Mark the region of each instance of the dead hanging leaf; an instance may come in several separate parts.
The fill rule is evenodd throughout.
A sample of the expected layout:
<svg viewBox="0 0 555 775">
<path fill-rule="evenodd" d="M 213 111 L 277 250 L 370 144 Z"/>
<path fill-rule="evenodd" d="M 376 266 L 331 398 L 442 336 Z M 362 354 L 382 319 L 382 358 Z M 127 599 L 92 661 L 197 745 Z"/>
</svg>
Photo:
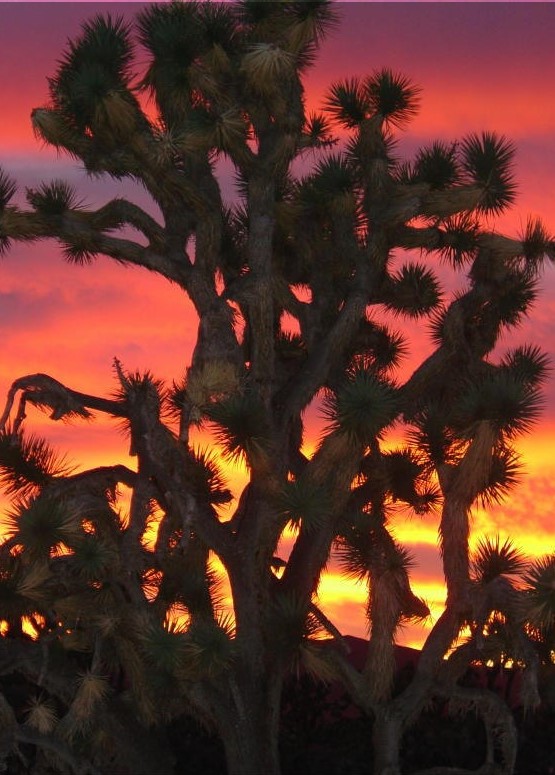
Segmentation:
<svg viewBox="0 0 555 775">
<path fill-rule="evenodd" d="M 295 57 L 290 53 L 279 47 L 269 43 L 261 43 L 252 46 L 251 50 L 243 57 L 241 69 L 246 75 L 251 86 L 261 93 L 267 93 L 273 91 L 277 81 L 292 75 L 295 69 Z"/>
<path fill-rule="evenodd" d="M 109 691 L 109 685 L 107 679 L 103 676 L 96 674 L 91 671 L 87 671 L 80 675 L 78 688 L 71 707 L 76 717 L 81 721 L 89 719 L 98 706 L 106 697 Z"/>
<path fill-rule="evenodd" d="M 111 128 L 115 133 L 127 136 L 133 133 L 136 126 L 137 112 L 135 106 L 125 99 L 123 95 L 113 90 L 106 96 L 102 102 L 102 109 Z"/>
<path fill-rule="evenodd" d="M 41 734 L 51 734 L 58 722 L 58 719 L 54 705 L 52 701 L 38 698 L 33 698 L 30 703 L 26 717 L 26 721 L 29 726 L 35 729 Z"/>
<path fill-rule="evenodd" d="M 212 400 L 220 398 L 239 389 L 239 379 L 235 368 L 231 363 L 217 360 L 209 360 L 199 369 L 191 368 L 187 375 L 186 388 L 189 398 L 194 406 L 200 407 Z"/>
</svg>

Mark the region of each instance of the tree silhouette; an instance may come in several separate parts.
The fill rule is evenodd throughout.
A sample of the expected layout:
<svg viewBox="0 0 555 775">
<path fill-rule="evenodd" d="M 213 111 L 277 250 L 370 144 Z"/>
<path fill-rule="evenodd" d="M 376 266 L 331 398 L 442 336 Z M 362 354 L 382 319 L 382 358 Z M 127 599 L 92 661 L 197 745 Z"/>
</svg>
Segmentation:
<svg viewBox="0 0 555 775">
<path fill-rule="evenodd" d="M 521 321 L 533 302 L 543 261 L 554 256 L 554 242 L 539 222 L 530 221 L 522 238 L 508 239 L 487 227 L 492 218 L 513 204 L 512 143 L 493 133 L 474 134 L 453 145 L 435 141 L 406 163 L 395 157 L 395 139 L 419 108 L 419 90 L 406 77 L 386 69 L 331 85 L 322 114 L 307 114 L 302 78 L 315 59 L 320 41 L 337 22 L 334 4 L 325 0 L 271 3 L 246 0 L 227 4 L 185 2 L 149 6 L 138 14 L 135 28 L 107 15 L 94 18 L 65 52 L 49 85 L 49 103 L 31 114 L 38 137 L 82 162 L 90 174 L 140 181 L 152 199 L 154 215 L 122 196 L 89 210 L 63 180 L 28 189 L 26 210 L 10 203 L 17 187 L 4 173 L 0 179 L 0 247 L 7 252 L 11 241 L 55 237 L 68 261 L 88 265 L 99 255 L 153 271 L 183 289 L 198 313 L 198 334 L 191 363 L 171 387 L 114 361 L 118 392 L 109 399 L 79 392 L 42 373 L 14 380 L 0 424 L 0 471 L 6 491 L 14 496 L 9 537 L 1 548 L 0 616 L 6 623 L 1 672 L 22 674 L 32 687 L 25 712 L 2 700 L 4 761 L 28 743 L 36 752 L 28 767 L 56 766 L 60 771 L 169 773 L 173 767 L 163 725 L 185 713 L 194 714 L 221 736 L 232 775 L 279 773 L 278 728 L 283 678 L 294 665 L 341 680 L 373 722 L 376 773 L 397 773 L 401 735 L 434 696 L 473 706 L 484 718 L 488 734 L 487 771 L 510 772 L 515 759 L 514 730 L 509 713 L 493 694 L 457 683 L 464 667 L 479 655 L 490 614 L 507 609 L 507 572 L 517 560 L 506 547 L 483 545 L 481 563 L 472 571 L 468 542 L 471 505 L 502 497 L 519 478 L 512 441 L 538 417 L 547 360 L 534 346 L 493 355 L 501 334 Z M 393 693 L 395 632 L 403 620 L 426 617 L 429 610 L 410 587 L 411 556 L 391 535 L 396 503 L 420 513 L 440 509 L 439 533 L 448 595 L 445 609 L 426 641 L 413 681 L 400 693 Z M 137 466 L 115 465 L 74 473 L 42 441 L 23 432 L 27 404 L 50 411 L 53 421 L 107 414 L 125 427 Z M 368 582 L 369 649 L 364 670 L 356 671 L 341 647 L 341 636 L 316 605 L 319 578 L 334 548 L 348 573 Z M 405 381 L 396 372 L 408 344 L 387 323 L 393 314 L 431 325 L 435 349 Z M 189 432 L 201 424 L 212 431 L 214 449 L 246 465 L 249 479 L 228 520 L 219 508 L 233 499 L 212 454 L 195 450 Z M 304 412 L 319 401 L 327 425 L 312 456 L 304 452 Z M 538 627 L 552 626 L 534 586 L 548 570 L 539 565 L 530 571 L 527 602 Z M 228 158 L 236 172 L 237 200 L 231 208 L 221 198 L 218 159 Z M 434 266 L 448 262 L 463 278 L 460 292 L 446 299 Z M 212 557 L 224 566 L 232 596 L 232 614 L 225 612 Z M 383 442 L 394 423 L 407 427 L 407 445 L 391 451 Z M 473 644 L 444 660 L 468 622 L 473 624 Z M 278 558 L 278 544 L 289 525 L 296 531 L 291 553 Z M 525 655 L 533 701 L 536 663 L 530 646 Z M 134 54 L 138 45 L 147 64 L 140 80 L 134 77 Z M 122 511 L 117 488 L 131 489 L 128 513 Z M 158 524 L 154 547 L 144 541 L 153 520 Z M 297 176 L 292 164 L 301 157 L 311 169 Z M 514 627 L 526 637 L 526 616 L 519 615 Z M 33 639 L 21 630 L 24 616 L 31 619 Z M 316 640 L 324 630 L 340 645 Z"/>
</svg>

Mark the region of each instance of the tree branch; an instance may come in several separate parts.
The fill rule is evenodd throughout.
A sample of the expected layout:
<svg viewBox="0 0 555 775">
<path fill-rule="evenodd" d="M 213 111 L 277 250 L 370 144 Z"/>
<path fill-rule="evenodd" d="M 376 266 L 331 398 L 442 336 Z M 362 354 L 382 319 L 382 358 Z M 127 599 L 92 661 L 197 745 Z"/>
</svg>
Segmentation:
<svg viewBox="0 0 555 775">
<path fill-rule="evenodd" d="M 165 242 L 165 235 L 163 227 L 151 216 L 136 204 L 122 198 L 115 198 L 94 212 L 91 211 L 89 215 L 92 225 L 100 231 L 118 228 L 125 224 L 129 224 L 142 233 L 148 239 L 150 246 L 162 246 Z"/>
<path fill-rule="evenodd" d="M 46 374 L 38 373 L 19 378 L 13 382 L 8 392 L 5 408 L 0 420 L 0 431 L 6 427 L 18 391 L 22 391 L 16 417 L 13 428 L 13 432 L 17 433 L 25 417 L 25 408 L 27 401 L 37 406 L 48 407 L 52 410 L 51 419 L 58 420 L 68 416 L 77 415 L 87 419 L 91 416 L 89 409 L 104 412 L 114 417 L 127 417 L 124 405 L 120 402 L 83 393 L 68 388 L 55 379 Z"/>
</svg>

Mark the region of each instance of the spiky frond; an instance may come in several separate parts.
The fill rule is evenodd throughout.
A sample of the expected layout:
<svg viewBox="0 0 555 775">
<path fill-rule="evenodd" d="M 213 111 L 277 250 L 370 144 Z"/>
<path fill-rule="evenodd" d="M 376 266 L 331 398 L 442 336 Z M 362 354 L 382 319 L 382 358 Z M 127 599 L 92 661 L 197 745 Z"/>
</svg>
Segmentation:
<svg viewBox="0 0 555 775">
<path fill-rule="evenodd" d="M 302 476 L 292 481 L 286 483 L 279 499 L 279 508 L 281 513 L 290 520 L 293 525 L 297 526 L 302 522 L 304 529 L 308 532 L 316 530 L 322 525 L 329 513 L 330 503 L 329 495 L 320 483 L 316 484 L 306 477 Z"/>
<path fill-rule="evenodd" d="M 403 128 L 418 113 L 420 89 L 413 84 L 408 78 L 387 68 L 376 72 L 364 82 L 363 89 L 365 95 L 373 112 L 383 118 L 386 124 L 399 128 Z"/>
<path fill-rule="evenodd" d="M 191 470 L 189 475 L 192 489 L 203 499 L 209 502 L 217 504 L 228 503 L 232 497 L 224 476 L 217 462 L 215 455 L 205 450 L 193 450 L 192 465 Z"/>
<path fill-rule="evenodd" d="M 199 414 L 202 407 L 215 400 L 222 399 L 239 388 L 239 380 L 236 369 L 232 364 L 216 360 L 209 360 L 200 367 L 188 369 L 183 385 L 174 385 L 174 391 L 170 397 L 176 408 L 181 410 L 183 397 L 186 393 L 187 398 L 192 402 L 193 406 L 199 408 Z"/>
<path fill-rule="evenodd" d="M 442 224 L 444 232 L 440 249 L 440 256 L 455 268 L 459 267 L 475 257 L 478 246 L 478 238 L 480 231 L 480 226 L 479 222 L 473 213 L 465 212 L 447 219 Z"/>
<path fill-rule="evenodd" d="M 446 324 L 449 312 L 449 306 L 441 305 L 430 314 L 428 329 L 430 337 L 432 341 L 436 346 L 440 346 L 445 343 L 446 335 Z"/>
<path fill-rule="evenodd" d="M 515 150 L 514 145 L 502 136 L 498 136 L 494 133 L 485 132 L 480 135 L 473 134 L 464 139 L 461 145 L 461 161 L 462 167 L 471 181 L 484 190 L 480 201 L 479 208 L 483 212 L 496 214 L 501 212 L 513 203 L 516 195 L 516 186 L 513 173 L 513 163 Z"/>
<path fill-rule="evenodd" d="M 239 0 L 237 7 L 241 21 L 247 25 L 258 28 L 259 31 L 270 28 L 275 29 L 275 26 L 270 27 L 270 22 L 276 23 L 278 14 L 282 14 L 286 4 L 281 4 L 265 1 L 267 0 Z"/>
<path fill-rule="evenodd" d="M 55 180 L 49 183 L 43 183 L 38 189 L 32 189 L 28 188 L 26 193 L 27 201 L 42 215 L 49 217 L 53 217 L 62 215 L 67 211 L 81 208 L 82 203 L 77 197 L 74 189 L 66 182 L 62 180 Z"/>
<path fill-rule="evenodd" d="M 429 147 L 424 148 L 418 151 L 414 163 L 412 178 L 413 182 L 423 182 L 428 184 L 432 190 L 442 190 L 456 183 L 459 177 L 459 171 L 456 153 L 456 145 L 437 141 Z"/>
<path fill-rule="evenodd" d="M 43 496 L 17 502 L 7 516 L 7 528 L 8 534 L 12 535 L 16 543 L 22 546 L 32 557 L 44 559 L 48 557 L 52 551 L 61 544 L 70 546 L 80 537 L 82 533 L 78 516 L 60 501 Z"/>
<path fill-rule="evenodd" d="M 148 664 L 153 668 L 171 674 L 176 674 L 185 655 L 185 631 L 184 627 L 173 622 L 166 621 L 160 625 L 151 622 L 140 635 L 141 649 Z"/>
<path fill-rule="evenodd" d="M 396 179 L 399 172 L 400 162 L 397 154 L 398 142 L 396 137 L 386 131 L 379 133 L 379 141 L 375 137 L 371 142 L 367 133 L 363 132 L 356 132 L 348 138 L 345 148 L 346 157 L 359 172 L 366 169 L 369 177 L 362 173 L 363 183 L 367 186 L 380 181 L 384 182 L 383 176 L 387 174 Z M 374 135 L 377 128 L 370 132 L 370 138 Z M 367 167 L 370 158 L 371 160 L 371 170 Z"/>
<path fill-rule="evenodd" d="M 546 255 L 548 255 L 553 249 L 553 243 L 554 239 L 553 235 L 549 233 L 540 219 L 530 217 L 527 222 L 525 231 L 522 237 L 524 258 L 532 267 L 536 267 Z"/>
<path fill-rule="evenodd" d="M 421 501 L 422 497 L 419 492 L 417 486 L 424 470 L 424 466 L 414 451 L 409 449 L 400 449 L 384 453 L 382 459 L 386 481 L 386 487 L 394 501 L 400 500 L 417 508 L 423 505 Z"/>
<path fill-rule="evenodd" d="M 325 101 L 325 108 L 330 114 L 334 120 L 348 128 L 353 128 L 360 124 L 367 116 L 370 106 L 368 99 L 362 84 L 358 78 L 352 78 L 332 84 Z"/>
<path fill-rule="evenodd" d="M 381 434 L 384 429 L 393 422 L 400 410 L 395 385 L 376 376 L 374 372 L 366 369 L 357 369 L 347 379 L 336 393 L 329 393 L 325 398 L 323 405 L 324 416 L 331 421 L 328 430 L 345 435 L 355 442 L 366 444 Z"/>
<path fill-rule="evenodd" d="M 536 388 L 528 386 L 502 368 L 480 380 L 472 382 L 460 400 L 456 412 L 456 425 L 463 430 L 472 428 L 476 423 L 486 420 L 499 432 L 510 438 L 528 432 L 539 417 L 544 403 L 542 396 Z"/>
<path fill-rule="evenodd" d="M 118 390 L 114 392 L 114 396 L 118 401 L 127 402 L 130 406 L 139 405 L 145 406 L 157 416 L 160 414 L 166 395 L 166 387 L 163 380 L 157 379 L 148 369 L 144 372 L 124 373 L 118 360 L 116 362 L 116 371 L 118 376 L 119 384 Z"/>
<path fill-rule="evenodd" d="M 364 513 L 360 513 L 351 526 L 343 532 L 336 544 L 336 551 L 341 571 L 345 576 L 358 582 L 367 580 L 371 572 L 376 572 L 380 574 L 389 573 L 396 577 L 399 573 L 405 576 L 414 564 L 414 559 L 409 551 L 395 542 L 391 539 L 383 540 L 386 536 L 385 529 L 380 519 L 376 516 Z"/>
<path fill-rule="evenodd" d="M 325 115 L 312 113 L 306 119 L 303 129 L 303 135 L 304 145 L 310 148 L 322 148 L 329 147 L 336 144 L 337 140 L 333 135 L 331 129 L 331 125 L 328 119 Z"/>
<path fill-rule="evenodd" d="M 70 48 L 61 62 L 62 68 L 67 65 L 68 69 L 68 80 L 72 79 L 69 70 L 75 69 L 86 63 L 99 62 L 116 79 L 124 81 L 130 77 L 130 71 L 133 54 L 130 25 L 121 16 L 114 19 L 110 14 L 98 14 L 82 25 L 82 34 L 74 43 L 70 43 Z"/>
<path fill-rule="evenodd" d="M 251 457 L 264 452 L 267 445 L 266 421 L 264 409 L 252 394 L 247 393 L 236 393 L 227 398 L 213 403 L 206 407 L 206 415 L 216 428 L 216 439 L 223 446 L 226 453 L 231 459 L 238 459 L 244 456 L 249 461 Z"/>
<path fill-rule="evenodd" d="M 20 569 L 17 579 L 17 590 L 18 594 L 35 603 L 43 603 L 49 596 L 48 582 L 52 581 L 52 574 L 46 562 L 39 561 L 23 565 Z"/>
<path fill-rule="evenodd" d="M 494 504 L 503 502 L 514 490 L 521 480 L 523 468 L 519 455 L 510 448 L 504 448 L 499 451 L 495 451 L 492 455 L 490 469 L 484 487 L 478 497 L 483 506 L 487 508 Z"/>
<path fill-rule="evenodd" d="M 69 263 L 83 266 L 91 264 L 98 255 L 98 251 L 96 245 L 96 239 L 94 235 L 87 233 L 77 233 L 72 236 L 71 243 L 67 242 L 64 244 L 63 251 L 64 259 Z"/>
<path fill-rule="evenodd" d="M 472 570 L 474 578 L 480 583 L 485 584 L 500 576 L 506 576 L 510 577 L 519 576 L 524 570 L 526 563 L 526 558 L 522 551 L 516 547 L 509 538 L 502 543 L 498 534 L 494 539 L 487 537 L 480 540 L 473 554 L 472 561 Z"/>
<path fill-rule="evenodd" d="M 531 345 L 525 345 L 508 352 L 503 358 L 501 362 L 501 367 L 507 369 L 514 378 L 531 387 L 538 387 L 544 383 L 548 376 L 550 369 L 550 360 L 548 355 L 542 351 L 539 347 Z"/>
<path fill-rule="evenodd" d="M 189 550 L 185 557 L 177 553 L 168 554 L 161 565 L 163 574 L 159 584 L 159 599 L 171 604 L 183 604 L 191 614 L 211 614 L 212 609 L 220 608 L 224 601 L 224 594 L 221 577 L 208 564 L 207 553 L 197 545 L 197 551 Z"/>
<path fill-rule="evenodd" d="M 523 615 L 531 625 L 541 631 L 553 628 L 555 624 L 555 555 L 547 555 L 536 560 L 523 577 L 524 582 Z"/>
<path fill-rule="evenodd" d="M 218 621 L 199 620 L 190 626 L 184 639 L 185 658 L 179 668 L 179 674 L 186 680 L 192 678 L 196 679 L 199 675 L 214 678 L 230 668 L 234 657 L 232 636 L 233 632 L 231 622 L 225 618 Z"/>
<path fill-rule="evenodd" d="M 377 551 L 376 535 L 371 523 L 351 528 L 338 538 L 335 547 L 335 552 L 342 575 L 356 582 L 361 582 L 367 580 Z M 367 515 L 360 515 L 366 518 Z"/>
<path fill-rule="evenodd" d="M 140 42 L 147 50 L 153 59 L 153 63 L 159 63 L 172 64 L 180 70 L 186 69 L 202 51 L 203 45 L 202 25 L 198 11 L 199 4 L 195 2 L 189 3 L 173 3 L 166 5 L 153 5 L 145 9 L 139 14 L 137 22 L 138 35 Z"/>
<path fill-rule="evenodd" d="M 277 336 L 275 344 L 276 354 L 285 362 L 298 364 L 307 359 L 307 351 L 305 343 L 300 335 L 290 333 L 286 331 L 280 331 Z"/>
<path fill-rule="evenodd" d="M 14 555 L 0 547 L 0 619 L 7 621 L 9 627 L 19 628 L 22 617 L 33 613 L 37 607 L 37 601 L 26 596 L 25 592 L 28 587 L 24 582 L 25 568 L 20 555 Z"/>
<path fill-rule="evenodd" d="M 307 639 L 321 632 L 322 628 L 315 616 L 309 610 L 304 600 L 296 592 L 285 593 L 281 592 L 273 601 L 267 613 L 268 629 L 271 634 L 273 646 L 278 654 L 295 658 L 295 654 L 299 655 L 298 650 Z"/>
<path fill-rule="evenodd" d="M 385 371 L 397 367 L 407 352 L 406 340 L 400 333 L 393 331 L 370 320 L 362 320 L 359 326 L 359 331 L 355 341 L 353 356 L 361 356 L 363 363 L 371 364 L 376 372 Z"/>
<path fill-rule="evenodd" d="M 353 172 L 344 157 L 338 154 L 331 154 L 318 162 L 312 175 L 304 180 L 299 190 L 301 202 L 305 207 L 315 207 L 319 210 L 329 211 L 333 208 L 336 211 L 348 213 L 354 210 L 356 201 L 355 194 L 355 181 Z"/>
<path fill-rule="evenodd" d="M 298 65 L 302 70 L 312 64 L 318 47 L 322 39 L 338 24 L 338 16 L 333 3 L 328 0 L 301 0 L 297 2 L 288 3 L 291 23 L 287 32 L 287 37 L 290 48 L 296 53 Z"/>
<path fill-rule="evenodd" d="M 452 432 L 448 426 L 443 412 L 437 407 L 430 405 L 425 409 L 413 420 L 415 427 L 409 434 L 409 439 L 413 447 L 417 449 L 419 454 L 436 466 L 449 461 L 454 438 Z"/>
<path fill-rule="evenodd" d="M 392 285 L 387 297 L 386 306 L 393 311 L 413 317 L 419 317 L 431 311 L 440 304 L 441 294 L 440 285 L 433 272 L 418 264 L 405 264 L 392 278 Z"/>
<path fill-rule="evenodd" d="M 132 56 L 132 47 L 129 25 L 121 18 L 114 20 L 109 16 L 98 15 L 91 22 L 85 23 L 81 36 L 69 44 L 69 48 L 62 59 L 55 77 L 50 80 L 50 91 L 54 107 L 60 111 L 73 125 L 82 131 L 92 126 L 99 117 L 98 111 L 102 109 L 102 100 L 110 99 L 112 95 L 123 95 L 126 102 L 135 105 L 134 99 L 125 89 L 131 76 L 130 67 Z"/>
<path fill-rule="evenodd" d="M 17 190 L 17 186 L 15 182 L 5 171 L 0 168 L 0 212 L 7 206 Z"/>
<path fill-rule="evenodd" d="M 235 9 L 224 4 L 216 3 L 206 3 L 202 2 L 197 5 L 200 19 L 202 23 L 204 35 L 207 45 L 213 47 L 219 47 L 225 51 L 230 53 L 235 50 L 239 31 Z"/>
<path fill-rule="evenodd" d="M 77 540 L 73 541 L 73 552 L 69 562 L 70 566 L 77 576 L 88 581 L 92 581 L 97 580 L 106 576 L 107 572 L 114 571 L 117 566 L 117 555 L 114 547 L 110 546 L 98 539 L 95 535 L 86 534 Z"/>
<path fill-rule="evenodd" d="M 141 85 L 152 93 L 169 128 L 184 118 L 192 103 L 190 76 L 190 67 L 205 50 L 207 44 L 197 2 L 160 4 L 148 6 L 138 14 L 137 27 L 139 40 L 149 54 L 150 60 L 146 74 Z"/>
<path fill-rule="evenodd" d="M 0 434 L 0 483 L 4 491 L 9 495 L 16 495 L 25 498 L 35 494 L 37 490 L 51 482 L 53 477 L 68 476 L 73 470 L 63 458 L 59 458 L 46 441 L 33 435 L 25 436 L 22 432 L 14 433 L 5 428 Z"/>
<path fill-rule="evenodd" d="M 50 108 L 37 108 L 32 111 L 31 117 L 34 133 L 41 140 L 57 148 L 62 148 L 68 151 L 72 156 L 77 156 L 76 149 L 83 145 L 83 139 L 81 134 L 64 113 L 62 109 Z"/>
<path fill-rule="evenodd" d="M 520 324 L 524 316 L 529 310 L 536 298 L 538 293 L 537 279 L 525 270 L 513 269 L 507 277 L 505 282 L 497 289 L 490 303 L 490 308 L 501 322 L 508 326 L 516 326 Z"/>
</svg>

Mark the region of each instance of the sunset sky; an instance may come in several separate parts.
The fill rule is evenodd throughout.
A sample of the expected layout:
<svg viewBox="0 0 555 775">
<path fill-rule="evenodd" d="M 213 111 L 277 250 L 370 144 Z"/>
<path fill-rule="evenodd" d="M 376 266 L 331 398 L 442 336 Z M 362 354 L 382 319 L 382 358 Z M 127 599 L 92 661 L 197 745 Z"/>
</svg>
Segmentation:
<svg viewBox="0 0 555 775">
<path fill-rule="evenodd" d="M 408 76 L 422 88 L 421 112 L 401 138 L 399 153 L 408 156 L 435 138 L 452 141 L 474 131 L 495 130 L 512 139 L 517 147 L 516 170 L 520 193 L 514 208 L 490 226 L 508 235 L 521 235 L 529 216 L 540 216 L 549 230 L 555 234 L 555 3 L 338 3 L 343 23 L 322 46 L 321 56 L 306 80 L 308 106 L 317 108 L 330 82 L 387 66 Z M 111 363 L 116 355 L 128 370 L 150 370 L 168 381 L 182 377 L 197 330 L 191 306 L 180 291 L 143 270 L 126 269 L 102 258 L 87 268 L 65 265 L 54 242 L 15 246 L 0 264 L 0 402 L 15 377 L 41 371 L 76 389 L 101 395 L 115 389 Z M 85 178 L 75 162 L 42 147 L 33 135 L 30 110 L 47 102 L 47 83 L 67 40 L 79 31 L 80 23 L 100 10 L 132 18 L 138 4 L 86 3 L 0 3 L 0 166 L 18 180 L 20 203 L 26 187 L 58 177 L 75 183 L 87 205 L 97 206 L 118 192 L 146 205 L 144 192 L 124 183 L 121 188 Z M 509 500 L 486 513 L 476 510 L 474 517 L 475 535 L 509 535 L 532 556 L 555 550 L 552 508 L 555 492 L 555 372 L 546 389 L 546 409 L 534 432 L 519 443 L 527 475 Z M 49 423 L 43 414 L 31 414 L 28 427 L 47 436 L 70 459 L 85 466 L 127 461 L 125 439 L 101 418 L 93 424 L 66 426 Z M 417 591 L 438 611 L 442 596 L 436 517 L 395 521 L 395 536 L 410 545 L 418 563 L 414 573 Z M 555 268 L 547 267 L 540 296 L 529 321 L 503 341 L 501 349 L 523 342 L 535 343 L 555 358 Z M 364 636 L 363 591 L 341 580 L 332 568 L 322 584 L 321 597 L 324 608 L 344 631 Z M 407 373 L 430 349 L 425 327 L 416 330 L 412 324 Z M 412 626 L 400 634 L 402 642 L 419 643 L 419 634 Z M 229 180 L 224 180 L 225 195 L 232 195 Z M 239 484 L 240 471 L 230 472 Z"/>
</svg>

